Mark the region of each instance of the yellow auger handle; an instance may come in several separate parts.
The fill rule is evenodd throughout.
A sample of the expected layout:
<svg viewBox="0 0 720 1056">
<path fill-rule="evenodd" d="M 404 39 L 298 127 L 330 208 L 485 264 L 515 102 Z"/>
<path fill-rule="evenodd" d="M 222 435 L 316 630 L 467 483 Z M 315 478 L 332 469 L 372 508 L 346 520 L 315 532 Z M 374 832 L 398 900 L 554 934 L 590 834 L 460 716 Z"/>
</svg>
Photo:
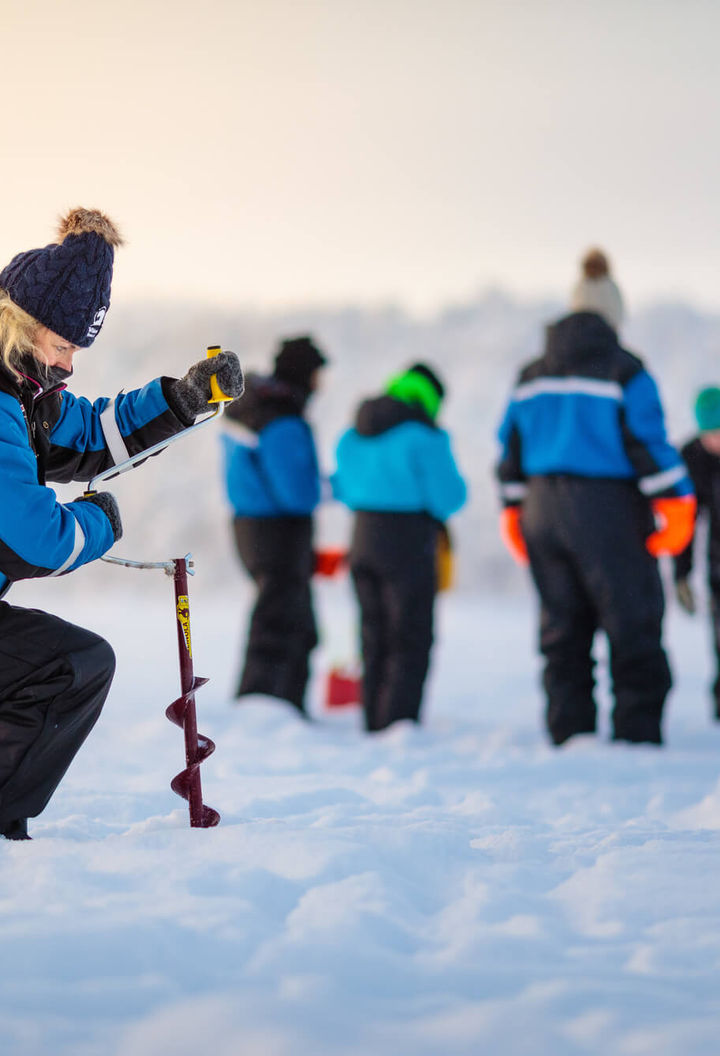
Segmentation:
<svg viewBox="0 0 720 1056">
<path fill-rule="evenodd" d="M 217 380 L 216 375 L 212 375 L 210 380 L 211 384 L 211 397 L 208 403 L 213 404 L 232 401 L 233 397 L 226 394 L 221 388 Z M 210 358 L 217 356 L 222 350 L 221 346 L 216 345 L 207 347 L 207 357 Z"/>
</svg>

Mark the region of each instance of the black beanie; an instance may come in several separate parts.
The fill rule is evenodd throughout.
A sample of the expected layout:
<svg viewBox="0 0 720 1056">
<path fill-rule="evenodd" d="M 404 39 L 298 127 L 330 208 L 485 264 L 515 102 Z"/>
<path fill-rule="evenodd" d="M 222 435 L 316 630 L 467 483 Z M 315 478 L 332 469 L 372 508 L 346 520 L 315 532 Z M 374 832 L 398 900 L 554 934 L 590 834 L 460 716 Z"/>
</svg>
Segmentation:
<svg viewBox="0 0 720 1056">
<path fill-rule="evenodd" d="M 305 335 L 283 340 L 275 359 L 274 373 L 276 377 L 305 388 L 309 388 L 309 379 L 315 370 L 327 364 L 327 359 L 317 346 L 309 335 Z"/>
<path fill-rule="evenodd" d="M 443 399 L 446 391 L 444 386 L 435 372 L 426 364 L 419 362 L 409 367 L 408 370 L 425 377 L 433 386 L 436 390 L 440 398 Z"/>
</svg>

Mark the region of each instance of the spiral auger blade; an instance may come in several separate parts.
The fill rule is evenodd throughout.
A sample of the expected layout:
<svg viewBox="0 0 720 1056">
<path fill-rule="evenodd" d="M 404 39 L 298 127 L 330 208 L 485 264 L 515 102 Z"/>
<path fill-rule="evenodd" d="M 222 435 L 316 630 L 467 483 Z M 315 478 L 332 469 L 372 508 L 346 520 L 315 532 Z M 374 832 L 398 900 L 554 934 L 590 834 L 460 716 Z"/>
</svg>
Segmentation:
<svg viewBox="0 0 720 1056">
<path fill-rule="evenodd" d="M 202 803 L 202 798 L 199 765 L 215 751 L 215 743 L 209 738 L 197 731 L 194 694 L 196 690 L 208 682 L 206 678 L 194 677 L 190 692 L 181 696 L 166 709 L 166 717 L 173 723 L 185 731 L 186 725 L 190 727 L 190 750 L 186 741 L 186 768 L 179 772 L 171 781 L 171 789 L 177 794 L 188 801 L 191 814 L 191 826 L 196 827 L 211 827 L 217 825 L 220 819 L 218 812 Z"/>
<path fill-rule="evenodd" d="M 191 645 L 186 559 L 175 559 L 174 564 L 174 577 L 181 688 L 182 694 L 166 710 L 166 717 L 184 731 L 186 767 L 171 780 L 171 790 L 188 801 L 191 827 L 209 828 L 219 824 L 220 816 L 216 810 L 203 804 L 199 765 L 215 750 L 215 744 L 210 738 L 198 733 L 195 700 L 195 691 L 207 683 L 208 679 L 194 676 Z"/>
</svg>

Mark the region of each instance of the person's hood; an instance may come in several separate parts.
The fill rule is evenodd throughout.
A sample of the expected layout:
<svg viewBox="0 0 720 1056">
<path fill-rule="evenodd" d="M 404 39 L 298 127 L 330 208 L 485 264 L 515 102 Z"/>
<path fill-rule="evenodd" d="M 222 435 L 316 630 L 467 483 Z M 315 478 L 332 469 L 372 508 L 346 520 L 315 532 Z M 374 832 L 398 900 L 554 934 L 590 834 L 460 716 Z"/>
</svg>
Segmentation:
<svg viewBox="0 0 720 1056">
<path fill-rule="evenodd" d="M 575 372 L 580 365 L 585 369 L 591 369 L 595 363 L 599 365 L 613 352 L 619 348 L 617 334 L 609 324 L 599 315 L 593 312 L 576 312 L 562 318 L 547 328 L 545 350 L 543 358 L 548 368 L 554 373 L 561 374 Z"/>
<path fill-rule="evenodd" d="M 245 388 L 242 396 L 229 405 L 226 413 L 229 417 L 255 432 L 259 431 L 275 418 L 286 416 L 302 416 L 309 394 L 301 388 L 273 375 L 266 376 L 250 372 L 245 377 Z"/>
<path fill-rule="evenodd" d="M 413 421 L 435 428 L 433 421 L 421 407 L 409 405 L 388 395 L 382 396 L 366 400 L 359 406 L 354 425 L 355 429 L 360 435 L 369 437 L 379 435 L 399 425 Z"/>
</svg>

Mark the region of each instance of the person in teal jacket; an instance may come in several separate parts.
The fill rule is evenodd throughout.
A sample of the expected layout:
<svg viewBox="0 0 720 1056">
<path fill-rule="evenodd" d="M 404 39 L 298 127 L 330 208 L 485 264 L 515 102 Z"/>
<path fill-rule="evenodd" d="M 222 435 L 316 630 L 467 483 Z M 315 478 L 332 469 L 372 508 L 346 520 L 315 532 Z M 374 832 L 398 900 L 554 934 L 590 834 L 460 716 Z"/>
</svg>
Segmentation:
<svg viewBox="0 0 720 1056">
<path fill-rule="evenodd" d="M 454 459 L 448 433 L 435 423 L 446 391 L 435 370 L 418 362 L 391 380 L 383 394 L 360 404 L 354 426 L 341 436 L 336 451 L 337 469 L 332 479 L 334 496 L 355 511 L 350 556 L 350 570 L 361 613 L 361 642 L 363 666 L 363 703 L 366 729 L 376 732 L 403 718 L 418 722 L 433 638 L 433 613 L 437 584 L 437 549 L 448 518 L 462 508 L 466 500 L 466 486 Z"/>
</svg>

